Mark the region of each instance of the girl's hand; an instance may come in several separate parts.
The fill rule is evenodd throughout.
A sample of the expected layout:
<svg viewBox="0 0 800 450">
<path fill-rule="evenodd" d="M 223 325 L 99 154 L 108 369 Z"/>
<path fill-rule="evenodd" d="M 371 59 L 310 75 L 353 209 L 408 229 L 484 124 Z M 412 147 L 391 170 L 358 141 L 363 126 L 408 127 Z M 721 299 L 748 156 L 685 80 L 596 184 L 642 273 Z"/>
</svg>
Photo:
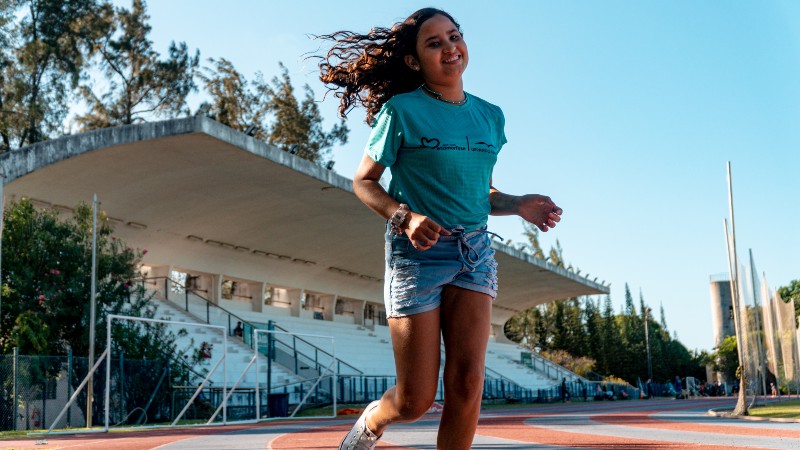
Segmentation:
<svg viewBox="0 0 800 450">
<path fill-rule="evenodd" d="M 404 228 L 404 231 L 414 247 L 419 250 L 424 251 L 430 248 L 437 243 L 440 235 L 452 235 L 449 231 L 445 229 L 433 220 L 426 216 L 412 212 L 409 212 L 408 226 Z"/>
<path fill-rule="evenodd" d="M 560 217 L 564 210 L 559 207 L 547 196 L 535 194 L 529 194 L 518 197 L 517 214 L 524 219 L 538 227 L 541 231 L 545 232 L 554 227 L 560 221 Z"/>
</svg>

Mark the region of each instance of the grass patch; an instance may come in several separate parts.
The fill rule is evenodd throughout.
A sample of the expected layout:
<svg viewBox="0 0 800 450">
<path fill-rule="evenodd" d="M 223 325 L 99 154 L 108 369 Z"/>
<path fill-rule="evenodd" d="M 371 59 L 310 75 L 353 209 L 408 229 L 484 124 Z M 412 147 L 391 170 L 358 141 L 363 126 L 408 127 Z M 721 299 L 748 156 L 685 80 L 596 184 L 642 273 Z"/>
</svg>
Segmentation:
<svg viewBox="0 0 800 450">
<path fill-rule="evenodd" d="M 11 430 L 5 431 L 0 432 L 0 440 L 7 440 L 29 438 L 28 433 L 38 431 L 47 431 L 45 430 Z"/>
<path fill-rule="evenodd" d="M 750 408 L 749 412 L 751 416 L 774 418 L 800 418 L 800 400 L 787 400 L 769 404 L 769 405 Z"/>
</svg>

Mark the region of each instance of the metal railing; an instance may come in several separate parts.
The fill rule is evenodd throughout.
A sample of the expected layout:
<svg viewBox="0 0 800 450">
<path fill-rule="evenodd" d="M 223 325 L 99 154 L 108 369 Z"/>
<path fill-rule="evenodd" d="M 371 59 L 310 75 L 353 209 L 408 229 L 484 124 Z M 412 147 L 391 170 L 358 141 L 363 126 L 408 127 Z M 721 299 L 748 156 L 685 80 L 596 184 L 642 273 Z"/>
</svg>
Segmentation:
<svg viewBox="0 0 800 450">
<path fill-rule="evenodd" d="M 289 332 L 291 331 L 277 325 L 271 320 L 266 323 L 251 322 L 216 304 L 199 294 L 197 290 L 181 288 L 183 292 L 183 309 L 201 321 L 211 324 L 212 318 L 216 318 L 215 324 L 226 324 L 231 335 L 234 323 L 241 322 L 243 326 L 242 341 L 253 349 L 252 336 L 253 329 L 271 329 Z M 335 359 L 338 370 L 355 374 L 364 374 L 362 371 L 322 349 L 305 339 L 294 336 L 290 345 L 280 340 L 280 344 L 287 347 L 286 354 L 292 354 L 294 361 L 276 361 L 295 374 L 301 374 L 300 368 L 312 364 L 318 373 L 331 361 Z M 180 287 L 179 283 L 169 277 L 164 276 L 147 278 L 142 281 L 158 287 L 155 289 L 160 292 L 158 280 L 164 280 L 163 293 L 164 299 L 176 306 L 181 306 L 171 298 L 169 294 L 180 295 L 180 293 L 172 291 L 171 285 Z M 274 359 L 275 353 L 270 353 L 259 348 L 259 352 Z"/>
<path fill-rule="evenodd" d="M 572 379 L 582 379 L 584 378 L 558 364 L 533 351 L 532 355 L 531 366 L 527 366 L 542 373 L 546 376 L 551 379 L 557 380 L 565 378 Z"/>
<path fill-rule="evenodd" d="M 318 376 L 327 367 L 335 363 L 337 373 L 348 375 L 364 375 L 362 371 L 336 357 L 304 338 L 293 334 L 288 330 L 270 320 L 267 324 L 259 323 L 251 323 L 250 326 L 260 329 L 283 331 L 288 334 L 269 334 L 268 342 L 259 345 L 259 352 L 265 355 L 270 355 L 272 359 L 290 370 L 294 373 L 303 376 Z M 247 335 L 246 340 L 250 340 L 251 333 Z"/>
</svg>

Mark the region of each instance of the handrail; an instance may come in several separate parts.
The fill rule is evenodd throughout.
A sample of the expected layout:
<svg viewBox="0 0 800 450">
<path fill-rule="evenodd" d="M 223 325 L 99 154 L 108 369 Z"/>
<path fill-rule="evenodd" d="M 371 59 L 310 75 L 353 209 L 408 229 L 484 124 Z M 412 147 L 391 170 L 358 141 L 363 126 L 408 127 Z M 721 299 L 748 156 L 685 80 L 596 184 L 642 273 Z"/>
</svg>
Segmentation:
<svg viewBox="0 0 800 450">
<path fill-rule="evenodd" d="M 187 296 L 187 305 L 184 310 L 188 311 L 188 293 L 190 292 L 200 299 L 206 302 L 207 306 L 212 306 L 235 318 L 245 324 L 251 325 L 249 322 L 230 311 L 220 306 L 215 304 L 208 299 L 197 293 L 198 292 L 205 292 L 204 290 L 188 289 L 184 287 L 183 289 Z M 152 277 L 144 278 L 143 281 L 152 280 L 163 279 L 172 283 L 178 286 L 181 284 L 167 276 L 160 276 L 158 277 Z M 165 288 L 165 300 L 171 301 L 169 298 L 169 290 Z M 206 318 L 206 323 L 209 323 L 209 317 Z"/>
<path fill-rule="evenodd" d="M 162 351 L 161 353 L 163 357 L 167 360 L 174 362 L 183 367 L 184 369 L 198 377 L 203 378 L 205 375 L 198 372 L 182 358 L 174 358 L 174 352 L 170 353 Z M 159 336 L 157 335 L 153 337 L 158 341 L 163 344 L 169 344 L 164 340 Z M 210 384 L 213 384 L 213 381 L 209 381 Z M 145 281 L 146 277 L 141 280 Z"/>
<path fill-rule="evenodd" d="M 185 309 L 188 313 L 188 293 L 190 292 L 196 297 L 206 302 L 207 312 L 209 307 L 213 307 L 225 312 L 229 317 L 233 317 L 244 324 L 253 328 L 258 328 L 248 321 L 220 306 L 212 302 L 208 299 L 198 294 L 198 290 L 192 289 L 187 289 L 183 287 L 186 297 L 186 304 Z M 338 364 L 343 365 L 363 375 L 363 372 L 353 366 L 311 343 L 302 338 L 297 337 L 295 338 L 312 347 L 317 351 L 335 360 Z M 156 277 L 147 277 L 142 279 L 142 281 L 163 279 L 179 286 L 181 284 L 167 276 L 160 276 Z M 165 300 L 172 302 L 169 298 L 169 289 L 165 285 Z M 206 323 L 210 323 L 210 318 L 207 313 Z M 278 328 L 283 331 L 290 332 L 281 327 Z M 307 358 L 312 359 L 307 355 L 302 355 Z M 250 345 L 252 349 L 252 343 Z"/>
<path fill-rule="evenodd" d="M 335 357 L 330 353 L 322 349 L 310 342 L 302 338 L 293 335 L 294 339 L 295 339 L 312 347 L 317 351 L 321 352 L 323 355 L 328 356 L 337 361 L 337 363 L 342 364 L 347 367 L 359 373 L 359 374 L 363 374 L 363 371 L 338 358 Z M 291 333 L 291 331 L 275 323 L 273 319 L 272 323 L 273 328 L 283 332 Z M 310 356 L 306 355 L 305 356 L 310 359 Z"/>
<path fill-rule="evenodd" d="M 505 376 L 487 366 L 485 366 L 485 373 L 488 375 L 492 375 L 492 378 L 498 379 L 503 381 L 506 382 L 511 383 L 520 387 L 519 384 Z"/>
<path fill-rule="evenodd" d="M 566 376 L 575 379 L 580 379 L 588 383 L 590 380 L 558 364 L 534 351 L 530 352 L 532 359 L 532 369 L 537 370 L 534 359 L 542 363 L 542 370 L 546 376 L 550 376 L 550 370 L 544 370 L 545 367 L 554 369 L 556 373 L 556 379 Z M 518 345 L 518 348 L 528 350 L 524 347 Z M 518 362 L 509 358 L 507 358 L 515 362 Z M 525 365 L 520 362 L 517 364 Z"/>
<path fill-rule="evenodd" d="M 315 365 L 315 370 L 319 371 L 326 366 L 319 362 L 317 358 L 314 358 L 297 349 L 296 344 L 290 345 L 287 343 L 273 337 L 273 341 L 283 345 L 288 349 L 292 350 L 294 354 L 302 356 L 311 363 Z M 340 369 L 342 364 L 352 369 L 359 373 L 356 375 L 363 375 L 363 371 L 360 370 L 337 358 L 333 358 L 331 355 L 306 341 L 301 340 L 316 350 L 323 352 L 339 365 Z M 278 326 L 273 323 L 273 327 L 277 327 L 281 329 L 281 331 L 288 331 Z M 292 336 L 296 339 L 302 339 L 296 337 Z"/>
</svg>

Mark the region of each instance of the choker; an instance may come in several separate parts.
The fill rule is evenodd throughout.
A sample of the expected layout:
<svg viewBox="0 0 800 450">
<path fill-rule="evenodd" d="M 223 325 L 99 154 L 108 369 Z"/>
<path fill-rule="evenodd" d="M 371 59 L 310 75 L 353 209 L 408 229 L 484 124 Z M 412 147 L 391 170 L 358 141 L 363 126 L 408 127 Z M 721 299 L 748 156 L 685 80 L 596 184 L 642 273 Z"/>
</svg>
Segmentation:
<svg viewBox="0 0 800 450">
<path fill-rule="evenodd" d="M 432 89 L 425 83 L 420 86 L 437 100 L 444 102 L 448 104 L 459 106 L 463 105 L 467 102 L 467 98 L 465 93 L 464 99 L 457 101 L 453 101 L 442 98 L 442 94 Z"/>
</svg>

